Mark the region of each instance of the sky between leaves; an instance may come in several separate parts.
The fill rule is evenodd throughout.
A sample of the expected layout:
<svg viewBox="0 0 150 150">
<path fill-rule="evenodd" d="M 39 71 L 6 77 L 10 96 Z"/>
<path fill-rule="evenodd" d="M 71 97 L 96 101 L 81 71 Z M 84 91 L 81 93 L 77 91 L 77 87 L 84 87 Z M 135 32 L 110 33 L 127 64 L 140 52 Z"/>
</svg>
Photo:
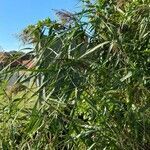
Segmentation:
<svg viewBox="0 0 150 150">
<path fill-rule="evenodd" d="M 75 11 L 79 8 L 79 0 L 0 0 L 0 51 L 3 50 L 7 51 L 14 50 L 18 50 L 23 47 L 21 43 L 20 43 L 16 37 L 17 34 L 21 32 L 22 28 L 23 29 L 30 24 L 34 24 L 35 23 L 39 20 L 49 17 L 54 20 L 57 19 L 55 15 L 54 9 L 58 10 L 63 9 L 74 12 Z"/>
</svg>

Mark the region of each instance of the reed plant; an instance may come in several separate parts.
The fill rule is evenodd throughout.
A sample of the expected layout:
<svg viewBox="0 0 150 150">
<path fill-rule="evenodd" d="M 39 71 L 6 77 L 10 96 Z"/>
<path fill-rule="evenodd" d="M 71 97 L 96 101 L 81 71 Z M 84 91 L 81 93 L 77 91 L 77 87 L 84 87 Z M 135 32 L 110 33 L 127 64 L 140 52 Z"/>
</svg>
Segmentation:
<svg viewBox="0 0 150 150">
<path fill-rule="evenodd" d="M 0 148 L 6 150 L 79 150 L 146 150 L 150 149 L 150 62 L 150 7 L 149 0 L 134 0 L 126 1 L 116 0 L 112 1 L 104 0 L 82 0 L 82 10 L 76 13 L 72 13 L 62 10 L 55 13 L 61 18 L 57 21 L 53 21 L 48 18 L 40 21 L 37 24 L 28 26 L 22 33 L 21 37 L 24 42 L 33 45 L 32 51 L 34 66 L 29 69 L 23 69 L 19 67 L 15 70 L 26 72 L 18 79 L 17 83 L 26 86 L 26 90 L 18 92 L 9 99 L 5 91 L 5 86 L 9 77 L 16 71 L 8 67 L 1 70 L 2 89 L 0 92 Z"/>
</svg>

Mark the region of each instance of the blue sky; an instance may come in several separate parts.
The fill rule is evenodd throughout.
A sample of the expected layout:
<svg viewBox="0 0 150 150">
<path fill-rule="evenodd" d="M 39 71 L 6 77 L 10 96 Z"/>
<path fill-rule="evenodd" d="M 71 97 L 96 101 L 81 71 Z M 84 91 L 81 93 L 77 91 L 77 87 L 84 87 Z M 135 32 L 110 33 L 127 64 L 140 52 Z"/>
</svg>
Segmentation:
<svg viewBox="0 0 150 150">
<path fill-rule="evenodd" d="M 36 23 L 38 20 L 43 19 L 49 17 L 52 19 L 56 19 L 56 15 L 55 17 L 54 12 L 52 9 L 65 9 L 69 11 L 75 11 L 78 9 L 79 5 L 79 0 L 0 0 L 0 49 L 1 51 L 1 47 L 5 50 L 7 51 L 12 50 L 16 50 L 20 49 L 21 44 L 16 37 L 17 34 L 21 32 L 21 30 L 25 28 L 27 25 Z"/>
</svg>

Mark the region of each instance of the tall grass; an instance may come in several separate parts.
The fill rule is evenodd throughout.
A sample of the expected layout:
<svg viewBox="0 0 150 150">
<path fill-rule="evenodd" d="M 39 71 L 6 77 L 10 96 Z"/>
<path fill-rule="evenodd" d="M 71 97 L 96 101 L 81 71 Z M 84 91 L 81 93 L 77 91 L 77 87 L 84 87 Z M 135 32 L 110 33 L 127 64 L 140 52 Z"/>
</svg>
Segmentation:
<svg viewBox="0 0 150 150">
<path fill-rule="evenodd" d="M 21 36 L 25 42 L 32 43 L 34 47 L 32 52 L 34 56 L 34 67 L 30 69 L 24 70 L 18 67 L 17 71 L 25 71 L 26 73 L 19 78 L 16 84 L 24 85 L 25 89 L 13 94 L 9 97 L 5 86 L 9 78 L 15 70 L 8 67 L 1 71 L 2 89 L 0 92 L 1 103 L 0 108 L 0 143 L 2 149 L 17 149 L 21 150 L 32 149 L 39 150 L 43 149 L 51 150 L 55 149 L 84 150 L 148 150 L 150 146 L 150 89 L 150 74 L 149 70 L 150 58 L 150 9 L 149 0 L 119 1 L 93 1 L 87 0 L 82 2 L 84 7 L 81 12 L 74 14 L 64 11 L 56 12 L 60 17 L 60 21 L 56 22 L 46 19 L 26 28 Z"/>
</svg>

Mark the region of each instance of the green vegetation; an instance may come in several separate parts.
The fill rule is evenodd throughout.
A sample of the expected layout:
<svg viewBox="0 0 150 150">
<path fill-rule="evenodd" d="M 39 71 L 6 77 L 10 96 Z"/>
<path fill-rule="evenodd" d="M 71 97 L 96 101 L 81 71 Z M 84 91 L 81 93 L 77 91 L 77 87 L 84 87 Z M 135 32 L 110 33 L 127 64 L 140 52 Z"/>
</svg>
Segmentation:
<svg viewBox="0 0 150 150">
<path fill-rule="evenodd" d="M 0 71 L 1 82 L 0 97 L 0 149 L 9 150 L 24 150 L 28 149 L 33 150 L 90 150 L 148 150 L 150 147 L 150 60 L 150 7 L 149 0 L 132 0 L 128 1 L 118 0 L 116 1 L 98 0 L 94 2 L 89 0 L 82 0 L 83 8 L 81 12 L 74 14 L 64 11 L 58 11 L 57 14 L 61 20 L 53 22 L 49 18 L 38 22 L 36 25 L 30 25 L 22 32 L 21 37 L 24 42 L 33 44 L 32 54 L 34 62 L 33 68 L 28 69 L 24 69 L 18 66 L 15 70 L 9 66 Z M 8 95 L 6 84 L 11 75 L 17 71 L 24 71 L 20 77 L 13 87 L 17 87 L 16 91 Z"/>
</svg>

